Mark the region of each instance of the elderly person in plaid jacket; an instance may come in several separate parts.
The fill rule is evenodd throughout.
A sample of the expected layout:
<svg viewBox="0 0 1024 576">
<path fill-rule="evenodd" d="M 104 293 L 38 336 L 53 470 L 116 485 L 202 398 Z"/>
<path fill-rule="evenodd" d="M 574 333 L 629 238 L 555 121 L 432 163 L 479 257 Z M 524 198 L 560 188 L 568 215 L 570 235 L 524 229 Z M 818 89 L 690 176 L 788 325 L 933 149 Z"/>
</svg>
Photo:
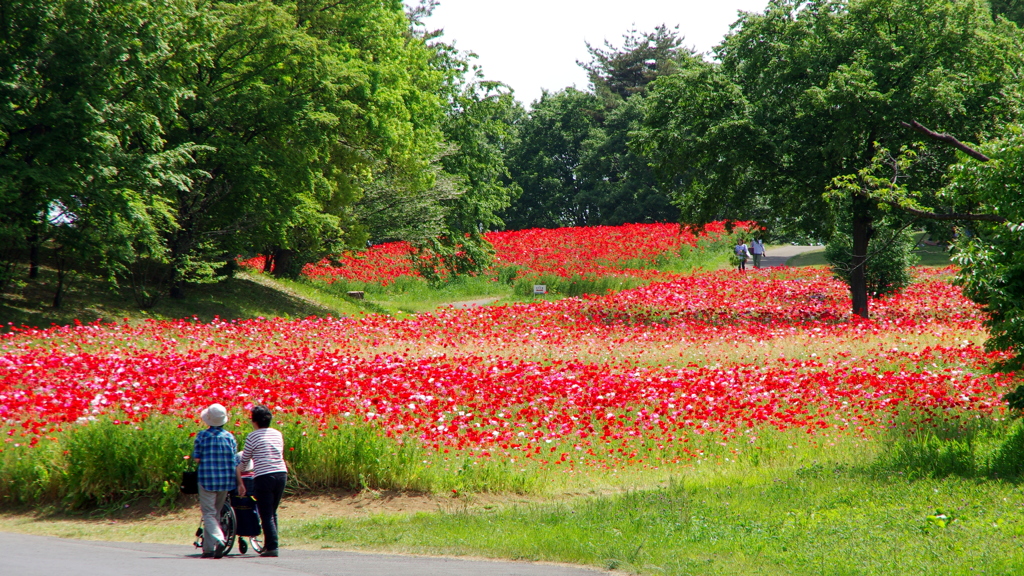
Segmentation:
<svg viewBox="0 0 1024 576">
<path fill-rule="evenodd" d="M 236 467 L 238 463 L 236 438 L 222 427 L 228 422 L 227 411 L 222 405 L 214 403 L 202 411 L 200 418 L 209 428 L 196 435 L 192 457 L 198 466 L 199 501 L 202 514 L 204 534 L 202 558 L 222 558 L 225 551 L 225 537 L 220 522 L 220 512 L 223 507 L 229 492 L 241 483 Z"/>
</svg>

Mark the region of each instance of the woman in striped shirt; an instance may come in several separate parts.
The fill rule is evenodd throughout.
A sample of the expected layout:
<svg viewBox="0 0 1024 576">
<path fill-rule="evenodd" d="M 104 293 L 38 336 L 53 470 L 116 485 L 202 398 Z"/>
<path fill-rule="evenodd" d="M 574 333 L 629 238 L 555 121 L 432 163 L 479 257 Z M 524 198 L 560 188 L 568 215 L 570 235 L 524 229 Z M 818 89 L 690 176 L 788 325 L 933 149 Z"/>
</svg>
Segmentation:
<svg viewBox="0 0 1024 576">
<path fill-rule="evenodd" d="M 264 539 L 264 549 L 260 555 L 264 557 L 278 557 L 277 509 L 281 500 L 287 479 L 287 467 L 283 459 L 284 443 L 281 432 L 270 427 L 272 415 L 269 409 L 264 406 L 252 407 L 251 418 L 255 430 L 246 437 L 240 463 L 238 467 L 240 473 L 252 461 L 255 475 L 253 490 L 261 523 Z M 245 493 L 244 485 L 239 485 L 239 495 L 244 497 Z"/>
</svg>

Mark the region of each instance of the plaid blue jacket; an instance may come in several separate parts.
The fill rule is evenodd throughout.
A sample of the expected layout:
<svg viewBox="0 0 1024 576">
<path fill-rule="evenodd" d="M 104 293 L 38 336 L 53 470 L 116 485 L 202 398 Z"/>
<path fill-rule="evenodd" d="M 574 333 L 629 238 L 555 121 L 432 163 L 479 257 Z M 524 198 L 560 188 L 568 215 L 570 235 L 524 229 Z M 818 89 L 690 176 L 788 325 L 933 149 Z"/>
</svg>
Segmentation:
<svg viewBox="0 0 1024 576">
<path fill-rule="evenodd" d="M 198 482 L 201 487 L 208 491 L 229 491 L 236 488 L 236 474 L 235 469 L 238 463 L 236 438 L 230 433 L 226 431 L 221 427 L 212 427 L 202 431 L 196 436 L 192 458 L 199 459 Z"/>
</svg>

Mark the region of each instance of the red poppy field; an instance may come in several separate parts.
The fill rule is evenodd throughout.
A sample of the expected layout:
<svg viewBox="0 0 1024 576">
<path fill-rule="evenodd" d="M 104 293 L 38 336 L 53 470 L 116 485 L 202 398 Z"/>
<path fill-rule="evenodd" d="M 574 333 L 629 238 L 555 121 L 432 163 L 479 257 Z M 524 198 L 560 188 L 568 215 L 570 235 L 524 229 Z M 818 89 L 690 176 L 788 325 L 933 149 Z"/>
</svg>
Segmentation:
<svg viewBox="0 0 1024 576">
<path fill-rule="evenodd" d="M 344 426 L 364 426 L 386 437 L 421 447 L 427 465 L 472 461 L 544 472 L 669 468 L 703 460 L 719 461 L 770 449 L 761 438 L 796 433 L 810 446 L 824 446 L 841 438 L 872 439 L 906 421 L 917 427 L 1001 416 L 1001 397 L 1012 384 L 1013 374 L 990 373 L 987 366 L 1000 355 L 983 351 L 982 314 L 950 282 L 952 269 L 918 269 L 915 283 L 901 294 L 872 302 L 873 319 L 851 318 L 846 288 L 820 269 L 703 272 L 606 295 L 436 312 L 403 319 L 380 315 L 352 318 L 81 325 L 40 330 L 15 327 L 0 340 L 0 419 L 5 451 L 22 454 L 100 418 L 141 431 L 153 420 L 172 419 L 185 429 L 198 430 L 197 413 L 214 400 L 234 408 L 235 426 L 241 426 L 245 408 L 257 402 L 269 405 L 283 422 L 301 422 L 307 434 L 326 438 Z"/>
<path fill-rule="evenodd" d="M 489 273 L 502 268 L 515 267 L 520 275 L 550 275 L 564 278 L 577 277 L 624 276 L 648 279 L 666 277 L 651 269 L 660 257 L 677 251 L 684 246 L 695 246 L 700 239 L 718 239 L 728 236 L 723 222 L 712 222 L 697 233 L 674 224 L 628 224 L 620 226 L 600 226 L 584 228 L 534 229 L 488 233 L 483 236 L 495 247 L 495 257 Z M 403 242 L 391 242 L 373 246 L 362 252 L 350 252 L 305 267 L 303 273 L 307 278 L 332 283 L 338 279 L 387 286 L 402 277 L 419 277 L 412 264 L 410 244 Z M 253 269 L 263 269 L 265 258 L 260 256 L 240 262 L 241 266 Z M 747 230 L 752 223 L 735 223 L 735 230 Z"/>
</svg>

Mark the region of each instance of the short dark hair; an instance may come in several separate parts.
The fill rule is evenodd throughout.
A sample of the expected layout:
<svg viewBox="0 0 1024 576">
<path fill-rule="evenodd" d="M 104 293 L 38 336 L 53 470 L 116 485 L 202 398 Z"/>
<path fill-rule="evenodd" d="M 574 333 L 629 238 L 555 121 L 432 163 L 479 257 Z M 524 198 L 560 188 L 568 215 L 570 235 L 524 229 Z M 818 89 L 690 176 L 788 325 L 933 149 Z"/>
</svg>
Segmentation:
<svg viewBox="0 0 1024 576">
<path fill-rule="evenodd" d="M 251 413 L 251 420 L 260 428 L 266 428 L 270 426 L 272 421 L 272 412 L 265 406 L 260 405 L 252 408 Z"/>
</svg>

